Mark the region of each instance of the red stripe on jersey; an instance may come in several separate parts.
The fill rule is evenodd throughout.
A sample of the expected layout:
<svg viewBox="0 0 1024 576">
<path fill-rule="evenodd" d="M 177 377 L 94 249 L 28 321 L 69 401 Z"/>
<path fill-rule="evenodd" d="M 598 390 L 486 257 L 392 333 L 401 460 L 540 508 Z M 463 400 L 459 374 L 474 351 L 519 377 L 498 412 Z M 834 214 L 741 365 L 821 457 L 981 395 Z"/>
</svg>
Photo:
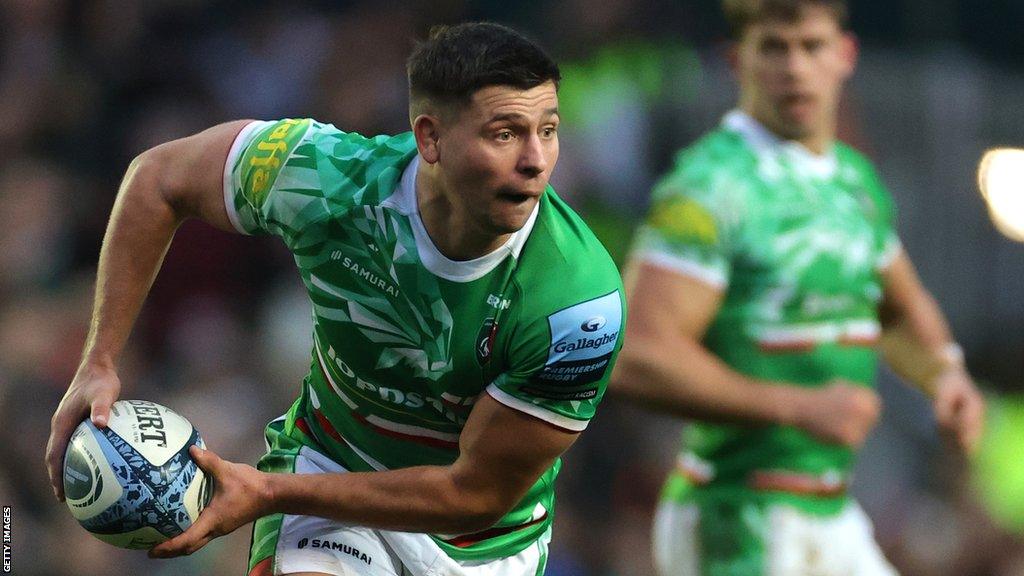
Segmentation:
<svg viewBox="0 0 1024 576">
<path fill-rule="evenodd" d="M 315 438 L 308 424 L 304 418 L 301 417 L 296 419 L 295 424 L 298 429 L 311 438 Z"/>
<path fill-rule="evenodd" d="M 387 429 L 374 424 L 358 413 L 352 411 L 352 416 L 359 422 L 366 426 L 371 428 L 382 435 L 398 439 L 438 448 L 450 450 L 458 450 L 458 442 L 447 441 L 439 439 L 408 434 L 403 433 Z"/>
<path fill-rule="evenodd" d="M 462 548 L 471 546 L 481 541 L 511 533 L 535 525 L 544 521 L 547 517 L 547 511 L 542 516 L 526 523 L 514 526 L 492 528 L 482 531 L 470 534 L 458 536 L 445 542 L 451 545 Z"/>
<path fill-rule="evenodd" d="M 350 413 L 355 420 L 366 426 L 371 428 L 382 435 L 402 440 L 414 442 L 420 444 L 450 450 L 458 450 L 458 442 L 447 441 L 439 439 L 418 436 L 395 431 L 383 428 L 370 422 L 364 417 L 353 409 Z M 343 442 L 342 437 L 326 418 L 319 409 L 314 409 L 314 412 L 320 425 L 329 436 L 339 442 Z M 321 363 L 320 368 L 325 378 L 328 378 L 325 367 Z"/>
<path fill-rule="evenodd" d="M 271 556 L 257 563 L 248 574 L 248 576 L 272 576 L 272 565 L 273 557 Z"/>
<path fill-rule="evenodd" d="M 758 343 L 758 347 L 761 352 L 768 353 L 808 352 L 812 350 L 816 347 L 816 343 L 812 341 L 794 341 L 792 342 L 782 342 L 778 343 L 762 342 Z"/>
<path fill-rule="evenodd" d="M 342 437 L 319 409 L 314 409 L 314 413 L 321 428 L 333 439 L 338 442 L 344 442 Z"/>
</svg>

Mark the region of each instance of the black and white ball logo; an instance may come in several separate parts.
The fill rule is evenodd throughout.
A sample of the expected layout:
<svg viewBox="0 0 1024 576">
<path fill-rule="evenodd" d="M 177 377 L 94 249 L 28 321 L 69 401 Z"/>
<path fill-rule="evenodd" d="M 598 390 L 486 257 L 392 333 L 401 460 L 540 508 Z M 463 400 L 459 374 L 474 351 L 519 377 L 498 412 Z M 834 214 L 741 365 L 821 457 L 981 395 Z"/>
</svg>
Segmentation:
<svg viewBox="0 0 1024 576">
<path fill-rule="evenodd" d="M 606 319 L 602 316 L 596 316 L 584 322 L 580 327 L 583 331 L 588 332 L 595 332 L 600 329 L 606 325 Z"/>
<path fill-rule="evenodd" d="M 64 474 L 65 497 L 77 508 L 82 508 L 93 505 L 103 493 L 103 478 L 98 464 L 94 456 L 81 446 L 76 446 L 67 452 Z"/>
</svg>

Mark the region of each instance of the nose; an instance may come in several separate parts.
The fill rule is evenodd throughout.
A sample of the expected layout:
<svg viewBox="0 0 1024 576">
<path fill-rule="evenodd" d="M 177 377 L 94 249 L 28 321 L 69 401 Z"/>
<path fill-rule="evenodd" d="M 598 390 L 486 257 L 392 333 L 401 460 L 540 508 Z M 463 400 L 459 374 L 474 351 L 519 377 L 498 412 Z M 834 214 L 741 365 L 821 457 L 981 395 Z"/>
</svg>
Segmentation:
<svg viewBox="0 0 1024 576">
<path fill-rule="evenodd" d="M 809 57 L 804 50 L 797 49 L 789 49 L 785 57 L 784 69 L 787 76 L 792 79 L 803 79 L 809 70 Z"/>
<path fill-rule="evenodd" d="M 524 139 L 517 166 L 517 171 L 531 178 L 537 177 L 548 169 L 548 162 L 545 154 L 544 143 L 537 134 L 531 134 L 531 136 Z"/>
</svg>

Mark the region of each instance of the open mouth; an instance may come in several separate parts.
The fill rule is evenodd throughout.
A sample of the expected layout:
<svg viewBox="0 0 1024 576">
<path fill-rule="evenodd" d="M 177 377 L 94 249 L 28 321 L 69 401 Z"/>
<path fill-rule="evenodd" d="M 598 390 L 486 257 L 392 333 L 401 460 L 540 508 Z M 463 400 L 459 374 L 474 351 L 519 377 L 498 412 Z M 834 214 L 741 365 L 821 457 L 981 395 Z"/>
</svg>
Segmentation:
<svg viewBox="0 0 1024 576">
<path fill-rule="evenodd" d="M 784 105 L 792 107 L 797 106 L 806 106 L 812 104 L 814 100 L 810 95 L 797 93 L 798 94 L 789 94 L 783 97 L 782 102 Z"/>
<path fill-rule="evenodd" d="M 502 200 L 516 204 L 521 204 L 536 196 L 526 193 L 503 192 L 498 195 Z"/>
</svg>

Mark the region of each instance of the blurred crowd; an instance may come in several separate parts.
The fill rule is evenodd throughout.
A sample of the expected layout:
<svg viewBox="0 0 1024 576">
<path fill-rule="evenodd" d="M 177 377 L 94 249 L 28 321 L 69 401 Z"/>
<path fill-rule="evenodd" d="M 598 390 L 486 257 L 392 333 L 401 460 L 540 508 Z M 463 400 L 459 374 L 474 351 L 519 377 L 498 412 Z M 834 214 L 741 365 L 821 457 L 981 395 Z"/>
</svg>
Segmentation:
<svg viewBox="0 0 1024 576">
<path fill-rule="evenodd" d="M 537 37 L 562 62 L 562 155 L 553 184 L 576 206 L 621 262 L 635 221 L 643 215 L 650 185 L 678 149 L 715 124 L 734 98 L 714 2 L 591 0 L 504 2 L 282 2 L 227 0 L 3 0 L 0 17 L 0 319 L 0 503 L 13 506 L 14 573 L 29 575 L 159 574 L 242 574 L 250 535 L 243 528 L 191 557 L 163 563 L 98 542 L 81 529 L 50 493 L 42 460 L 51 415 L 76 369 L 90 318 L 96 258 L 120 178 L 132 157 L 151 146 L 233 118 L 313 117 L 362 134 L 404 131 L 407 125 L 404 58 L 433 23 L 495 18 Z M 1024 576 L 1024 318 L 1024 247 L 1001 239 L 991 228 L 973 188 L 973 164 L 986 146 L 1024 144 L 1023 67 L 983 57 L 954 43 L 908 48 L 866 41 L 863 64 L 843 113 L 843 136 L 877 159 L 901 209 L 900 231 L 924 278 L 946 310 L 993 402 L 992 433 L 975 465 L 958 459 L 936 439 L 926 400 L 882 374 L 887 415 L 863 454 L 854 489 L 875 521 L 879 540 L 904 576 Z M 262 426 L 289 406 L 309 365 L 310 309 L 288 252 L 274 239 L 233 236 L 190 221 L 181 226 L 121 361 L 122 397 L 155 400 L 187 416 L 221 457 L 254 464 L 263 450 Z M 683 423 L 649 416 L 609 398 L 569 455 L 558 485 L 558 516 L 548 575 L 555 576 L 651 576 L 649 553 L 650 516 Z"/>
</svg>

